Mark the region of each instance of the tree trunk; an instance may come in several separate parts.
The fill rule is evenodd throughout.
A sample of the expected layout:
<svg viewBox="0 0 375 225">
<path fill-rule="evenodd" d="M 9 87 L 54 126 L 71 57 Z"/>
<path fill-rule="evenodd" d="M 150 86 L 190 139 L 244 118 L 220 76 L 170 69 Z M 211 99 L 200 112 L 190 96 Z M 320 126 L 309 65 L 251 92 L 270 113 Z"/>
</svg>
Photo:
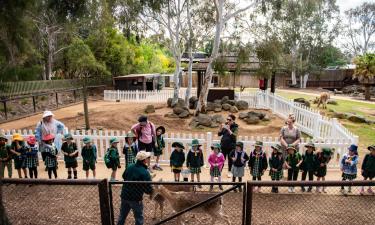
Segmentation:
<svg viewBox="0 0 375 225">
<path fill-rule="evenodd" d="M 180 67 L 180 61 L 181 61 L 180 57 L 177 57 L 176 62 L 176 68 L 174 74 L 174 92 L 173 96 L 172 105 L 176 104 L 178 100 L 179 96 L 179 88 L 180 90 L 179 83 Z"/>
<path fill-rule="evenodd" d="M 294 87 L 297 83 L 296 76 L 296 72 L 294 68 L 292 71 L 291 77 L 292 79 L 292 84 Z"/>
<path fill-rule="evenodd" d="M 303 83 L 303 88 L 305 88 L 306 89 L 309 76 L 309 73 L 305 73 Z"/>
<path fill-rule="evenodd" d="M 365 86 L 365 100 L 366 100 L 370 101 L 371 99 L 371 94 L 370 89 L 371 85 L 367 84 L 363 85 Z"/>
<path fill-rule="evenodd" d="M 188 108 L 189 103 L 189 99 L 191 95 L 192 83 L 192 74 L 193 60 L 192 47 L 190 43 L 189 46 L 189 57 L 188 74 L 188 83 L 185 96 L 185 103 Z"/>
<path fill-rule="evenodd" d="M 274 72 L 272 72 L 271 83 L 271 93 L 275 93 L 275 79 L 276 73 Z"/>
<path fill-rule="evenodd" d="M 89 116 L 88 104 L 87 87 L 87 83 L 86 85 L 87 79 L 87 74 L 85 78 L 84 77 L 83 86 L 83 98 L 84 108 L 85 124 L 85 129 L 88 130 L 90 129 Z"/>
<path fill-rule="evenodd" d="M 300 88 L 303 88 L 303 82 L 304 84 L 303 78 L 302 74 L 301 76 L 300 74 Z"/>
</svg>

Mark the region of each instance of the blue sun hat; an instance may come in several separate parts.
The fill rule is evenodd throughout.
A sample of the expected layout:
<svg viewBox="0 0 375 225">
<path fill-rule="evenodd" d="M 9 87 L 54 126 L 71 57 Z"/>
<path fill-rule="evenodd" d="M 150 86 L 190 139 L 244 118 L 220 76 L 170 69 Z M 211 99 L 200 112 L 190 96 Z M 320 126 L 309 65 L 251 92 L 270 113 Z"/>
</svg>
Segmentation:
<svg viewBox="0 0 375 225">
<path fill-rule="evenodd" d="M 352 152 L 356 155 L 358 155 L 358 146 L 354 144 L 350 145 L 351 146 L 347 149 Z"/>
</svg>

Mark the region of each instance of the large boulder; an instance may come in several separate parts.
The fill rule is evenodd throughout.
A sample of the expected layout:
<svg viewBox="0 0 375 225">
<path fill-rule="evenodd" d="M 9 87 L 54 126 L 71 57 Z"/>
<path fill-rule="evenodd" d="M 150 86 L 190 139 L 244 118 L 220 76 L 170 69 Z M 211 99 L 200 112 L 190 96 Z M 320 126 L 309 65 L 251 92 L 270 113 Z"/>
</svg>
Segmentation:
<svg viewBox="0 0 375 225">
<path fill-rule="evenodd" d="M 327 104 L 336 105 L 338 105 L 338 102 L 336 100 L 330 99 L 327 101 Z"/>
<path fill-rule="evenodd" d="M 148 113 L 146 114 L 150 113 L 154 113 L 155 111 L 155 107 L 152 105 L 147 105 L 145 109 L 145 113 Z"/>
<path fill-rule="evenodd" d="M 240 101 L 237 101 L 235 106 L 236 106 L 238 110 L 245 110 L 249 108 L 249 106 L 248 102 L 247 102 L 243 100 L 238 100 Z"/>
<path fill-rule="evenodd" d="M 266 114 L 261 112 L 249 111 L 248 113 L 248 117 L 254 116 L 259 118 L 261 121 L 265 116 Z"/>
<path fill-rule="evenodd" d="M 215 109 L 215 104 L 211 102 L 207 102 L 206 109 L 207 112 L 212 111 L 216 110 Z"/>
<path fill-rule="evenodd" d="M 205 114 L 199 114 L 197 118 L 197 120 L 200 126 L 201 125 L 206 126 L 206 127 L 210 127 L 211 125 L 211 117 L 209 115 Z"/>
<path fill-rule="evenodd" d="M 212 116 L 212 121 L 215 121 L 217 123 L 222 124 L 226 122 L 224 117 L 223 116 L 219 114 L 216 114 Z"/>
<path fill-rule="evenodd" d="M 248 117 L 248 113 L 244 112 L 240 112 L 239 114 L 239 118 L 242 119 L 244 119 Z"/>
<path fill-rule="evenodd" d="M 347 118 L 345 117 L 347 116 L 343 113 L 338 112 L 334 112 L 333 115 L 334 118 L 343 119 Z"/>
<path fill-rule="evenodd" d="M 181 107 L 185 107 L 185 105 L 186 107 L 185 100 L 181 98 L 178 98 L 178 100 L 175 104 L 171 104 L 172 107 L 178 106 Z"/>
<path fill-rule="evenodd" d="M 185 110 L 178 115 L 180 119 L 181 118 L 185 118 L 189 117 L 190 114 L 189 111 Z"/>
<path fill-rule="evenodd" d="M 214 111 L 215 112 L 217 113 L 222 111 L 222 108 L 215 108 Z"/>
<path fill-rule="evenodd" d="M 215 101 L 214 99 L 214 104 L 220 104 L 221 106 L 222 103 L 220 99 L 216 99 Z"/>
<path fill-rule="evenodd" d="M 198 98 L 195 96 L 193 96 L 189 98 L 189 109 L 196 109 L 198 102 Z"/>
<path fill-rule="evenodd" d="M 222 105 L 219 103 L 215 102 L 214 105 L 214 111 L 217 112 L 221 112 L 222 110 Z"/>
<path fill-rule="evenodd" d="M 173 108 L 173 113 L 178 115 L 185 111 L 187 111 L 181 107 L 177 106 Z"/>
<path fill-rule="evenodd" d="M 164 117 L 171 118 L 178 118 L 180 117 L 176 114 L 172 113 L 168 113 L 164 115 Z"/>
<path fill-rule="evenodd" d="M 230 110 L 228 110 L 232 113 L 237 113 L 238 112 L 238 108 L 235 106 L 231 106 Z"/>
<path fill-rule="evenodd" d="M 170 109 L 172 106 L 172 102 L 173 98 L 168 98 L 167 101 L 167 105 Z"/>
<path fill-rule="evenodd" d="M 348 120 L 355 123 L 365 123 L 367 122 L 365 118 L 362 116 L 356 115 L 352 115 L 348 117 Z"/>
<path fill-rule="evenodd" d="M 221 104 L 225 104 L 230 100 L 228 96 L 224 96 L 221 100 Z"/>
<path fill-rule="evenodd" d="M 247 118 L 244 120 L 248 123 L 247 124 L 255 125 L 253 124 L 258 124 L 260 120 L 259 119 L 259 118 L 255 116 L 251 116 Z"/>
<path fill-rule="evenodd" d="M 211 128 L 217 128 L 221 125 L 220 124 L 214 121 L 211 121 L 210 129 Z"/>
<path fill-rule="evenodd" d="M 300 104 L 307 106 L 305 107 L 310 107 L 310 102 L 303 98 L 297 98 L 293 100 L 295 101 L 293 102 L 295 102 L 302 103 Z"/>
<path fill-rule="evenodd" d="M 232 105 L 230 106 L 235 106 L 236 105 L 236 101 L 234 100 L 229 100 L 225 103 Z"/>
<path fill-rule="evenodd" d="M 222 104 L 222 109 L 226 111 L 229 111 L 231 107 L 231 105 L 227 103 L 223 103 L 225 104 Z"/>
<path fill-rule="evenodd" d="M 267 115 L 266 114 L 262 120 L 263 121 L 270 121 L 271 120 L 269 116 Z"/>
</svg>

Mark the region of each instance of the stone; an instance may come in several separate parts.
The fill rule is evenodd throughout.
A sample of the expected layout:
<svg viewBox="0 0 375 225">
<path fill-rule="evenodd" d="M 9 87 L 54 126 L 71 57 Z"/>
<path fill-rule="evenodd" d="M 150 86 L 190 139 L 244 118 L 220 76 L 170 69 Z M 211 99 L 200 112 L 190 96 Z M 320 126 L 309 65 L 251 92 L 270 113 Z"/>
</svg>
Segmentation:
<svg viewBox="0 0 375 225">
<path fill-rule="evenodd" d="M 148 113 L 146 114 L 150 113 L 154 113 L 155 111 L 155 109 L 153 105 L 147 105 L 145 109 L 145 113 Z"/>
<path fill-rule="evenodd" d="M 193 96 L 189 98 L 189 103 L 194 103 L 198 101 L 198 98 L 195 96 Z"/>
<path fill-rule="evenodd" d="M 295 102 L 302 103 L 300 104 L 307 106 L 305 107 L 310 107 L 310 102 L 303 98 L 297 98 L 293 100 L 295 101 L 293 102 Z"/>
<path fill-rule="evenodd" d="M 172 106 L 171 107 L 172 103 L 173 98 L 168 98 L 167 103 L 167 105 L 170 109 Z"/>
<path fill-rule="evenodd" d="M 172 113 L 168 113 L 164 115 L 164 117 L 171 118 L 178 118 L 180 117 L 176 114 Z"/>
<path fill-rule="evenodd" d="M 211 128 L 217 128 L 221 125 L 220 124 L 214 121 L 212 121 L 210 127 Z"/>
<path fill-rule="evenodd" d="M 193 97 L 189 98 L 189 109 L 196 109 L 198 102 L 198 98 L 195 96 L 191 96 Z"/>
<path fill-rule="evenodd" d="M 242 119 L 244 119 L 248 117 L 248 113 L 244 112 L 240 112 L 239 114 L 239 118 Z"/>
<path fill-rule="evenodd" d="M 202 125 L 207 127 L 211 126 L 211 117 L 209 115 L 205 114 L 199 114 L 197 118 L 198 120 L 199 125 Z"/>
<path fill-rule="evenodd" d="M 173 107 L 177 106 L 181 107 L 181 108 L 186 106 L 185 103 L 185 102 L 182 98 L 178 98 L 177 102 L 174 104 L 171 103 L 172 108 Z"/>
<path fill-rule="evenodd" d="M 223 116 L 219 114 L 216 114 L 212 116 L 212 121 L 214 121 L 220 124 L 222 124 L 226 122 L 226 121 Z"/>
<path fill-rule="evenodd" d="M 267 114 L 260 112 L 250 111 L 246 114 L 248 114 L 248 117 L 254 116 L 259 118 L 261 121 L 265 116 Z"/>
<path fill-rule="evenodd" d="M 223 103 L 225 104 L 222 104 L 222 109 L 226 111 L 229 111 L 231 107 L 231 105 L 227 103 Z"/>
<path fill-rule="evenodd" d="M 229 97 L 228 96 L 224 96 L 221 100 L 221 104 L 225 104 L 229 101 Z"/>
<path fill-rule="evenodd" d="M 211 102 L 207 102 L 206 109 L 207 112 L 212 111 L 214 111 L 215 107 L 215 104 Z"/>
<path fill-rule="evenodd" d="M 181 107 L 177 106 L 173 108 L 173 113 L 178 115 L 184 111 L 186 111 Z"/>
<path fill-rule="evenodd" d="M 232 105 L 230 106 L 235 106 L 236 105 L 236 101 L 234 100 L 228 100 L 227 103 L 228 104 Z"/>
<path fill-rule="evenodd" d="M 265 115 L 262 120 L 263 121 L 270 121 L 271 120 L 269 116 L 267 115 Z"/>
<path fill-rule="evenodd" d="M 356 115 L 350 115 L 352 116 L 348 117 L 348 120 L 355 123 L 366 123 L 366 119 L 362 116 Z"/>
<path fill-rule="evenodd" d="M 222 104 L 220 99 L 216 99 L 215 101 L 214 99 L 214 104 L 218 104 L 221 105 Z"/>
<path fill-rule="evenodd" d="M 336 100 L 330 99 L 327 101 L 327 104 L 336 105 L 338 105 L 338 102 Z"/>
<path fill-rule="evenodd" d="M 236 106 L 238 110 L 245 110 L 249 108 L 249 106 L 248 102 L 247 102 L 243 100 L 238 100 L 240 101 L 237 101 L 235 106 Z"/>
<path fill-rule="evenodd" d="M 77 115 L 80 116 L 84 116 L 84 113 L 82 112 L 78 112 Z"/>
<path fill-rule="evenodd" d="M 216 108 L 215 107 L 214 112 L 221 112 L 222 110 L 221 106 L 220 108 Z"/>
<path fill-rule="evenodd" d="M 375 124 L 375 120 L 372 120 L 366 119 L 366 123 L 370 125 L 373 124 Z"/>
<path fill-rule="evenodd" d="M 247 118 L 246 118 L 245 122 L 246 120 L 247 124 L 253 124 L 251 125 L 258 124 L 260 120 L 259 119 L 259 118 L 255 116 L 251 116 Z"/>
<path fill-rule="evenodd" d="M 189 117 L 190 114 L 189 111 L 184 110 L 183 112 L 178 115 L 180 119 L 181 118 L 185 118 Z"/>
<path fill-rule="evenodd" d="M 199 122 L 198 122 L 193 119 L 189 124 L 190 127 L 194 127 L 194 128 L 198 126 L 199 124 Z"/>
<path fill-rule="evenodd" d="M 344 113 L 336 112 L 334 112 L 333 115 L 334 118 L 343 119 L 347 118 L 346 117 Z"/>
<path fill-rule="evenodd" d="M 232 113 L 237 113 L 238 111 L 238 110 L 236 106 L 231 106 L 230 110 L 228 110 Z"/>
</svg>

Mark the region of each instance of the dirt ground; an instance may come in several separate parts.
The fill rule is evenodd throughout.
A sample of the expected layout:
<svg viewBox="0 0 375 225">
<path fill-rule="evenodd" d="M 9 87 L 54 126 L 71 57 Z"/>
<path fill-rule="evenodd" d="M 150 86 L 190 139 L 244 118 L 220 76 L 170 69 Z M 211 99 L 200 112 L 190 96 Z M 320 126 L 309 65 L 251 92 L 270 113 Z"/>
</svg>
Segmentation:
<svg viewBox="0 0 375 225">
<path fill-rule="evenodd" d="M 90 124 L 92 129 L 125 130 L 129 130 L 132 125 L 137 122 L 138 116 L 142 114 L 147 104 L 142 103 L 121 103 L 98 101 L 89 102 L 89 108 Z M 218 128 L 192 129 L 189 125 L 191 118 L 187 119 L 176 119 L 163 117 L 166 113 L 170 113 L 171 109 L 166 107 L 166 104 L 153 104 L 156 108 L 156 112 L 148 115 L 150 120 L 156 124 L 154 125 L 162 125 L 166 127 L 167 133 L 200 133 L 210 131 L 216 133 Z M 270 122 L 263 122 L 259 125 L 248 125 L 244 122 L 238 119 L 235 121 L 239 124 L 241 136 L 256 136 L 277 137 L 283 124 L 283 120 L 275 116 L 269 111 L 264 111 L 270 116 L 271 120 Z M 84 126 L 83 107 L 81 104 L 72 106 L 56 110 L 54 112 L 56 119 L 61 121 L 70 129 L 82 129 Z M 35 129 L 36 124 L 41 120 L 42 113 L 37 115 L 6 123 L 0 124 L 0 129 Z M 228 114 L 228 112 L 220 112 L 225 118 Z M 238 113 L 234 115 L 238 116 Z"/>
</svg>

